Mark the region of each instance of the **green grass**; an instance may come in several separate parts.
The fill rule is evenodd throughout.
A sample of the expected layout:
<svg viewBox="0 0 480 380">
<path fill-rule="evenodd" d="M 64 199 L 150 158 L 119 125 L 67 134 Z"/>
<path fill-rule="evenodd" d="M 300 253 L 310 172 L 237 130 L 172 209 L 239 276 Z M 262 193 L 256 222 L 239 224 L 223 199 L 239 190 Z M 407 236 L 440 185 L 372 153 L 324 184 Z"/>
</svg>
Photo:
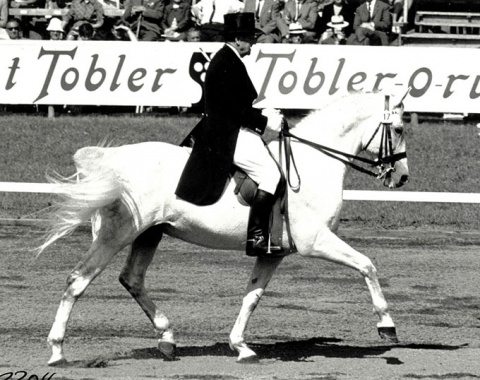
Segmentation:
<svg viewBox="0 0 480 380">
<path fill-rule="evenodd" d="M 25 115 L 0 115 L 0 181 L 11 182 L 45 182 L 46 169 L 52 169 L 64 175 L 72 174 L 75 170 L 71 157 L 78 148 L 90 145 L 96 145 L 106 140 L 116 145 L 146 141 L 167 141 L 178 145 L 198 120 L 198 116 L 157 115 L 151 116 L 114 115 L 64 116 L 50 119 L 43 116 Z M 438 121 L 422 123 L 415 127 L 407 125 L 407 149 L 411 179 L 410 183 L 398 191 L 480 192 L 479 180 L 480 154 L 478 131 L 474 123 L 458 123 Z M 342 226 L 364 228 L 440 228 L 472 230 L 480 230 L 480 204 L 456 204 L 389 202 L 346 201 L 342 215 Z M 53 195 L 8 193 L 0 193 L 2 204 L 0 218 L 35 218 L 44 216 L 44 212 L 55 199 Z M 346 189 L 361 190 L 384 190 L 382 183 L 353 170 L 347 178 Z"/>
</svg>

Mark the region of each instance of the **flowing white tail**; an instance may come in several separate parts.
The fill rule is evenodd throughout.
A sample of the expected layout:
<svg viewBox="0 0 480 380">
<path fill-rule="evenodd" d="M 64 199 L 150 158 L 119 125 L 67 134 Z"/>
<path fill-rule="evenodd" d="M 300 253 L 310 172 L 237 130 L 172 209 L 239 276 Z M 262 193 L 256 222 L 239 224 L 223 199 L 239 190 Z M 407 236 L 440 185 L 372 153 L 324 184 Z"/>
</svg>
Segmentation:
<svg viewBox="0 0 480 380">
<path fill-rule="evenodd" d="M 76 174 L 69 177 L 64 177 L 58 174 L 49 175 L 47 179 L 52 183 L 56 184 L 55 192 L 59 194 L 61 200 L 57 202 L 52 214 L 53 218 L 50 222 L 50 226 L 44 243 L 36 249 L 39 255 L 50 245 L 59 239 L 70 234 L 80 225 L 90 220 L 96 214 L 97 210 L 110 204 L 117 200 L 122 201 L 133 215 L 136 215 L 134 204 L 124 186 L 111 169 L 105 168 L 101 165 L 97 165 L 97 171 L 86 172 L 79 169 Z"/>
</svg>

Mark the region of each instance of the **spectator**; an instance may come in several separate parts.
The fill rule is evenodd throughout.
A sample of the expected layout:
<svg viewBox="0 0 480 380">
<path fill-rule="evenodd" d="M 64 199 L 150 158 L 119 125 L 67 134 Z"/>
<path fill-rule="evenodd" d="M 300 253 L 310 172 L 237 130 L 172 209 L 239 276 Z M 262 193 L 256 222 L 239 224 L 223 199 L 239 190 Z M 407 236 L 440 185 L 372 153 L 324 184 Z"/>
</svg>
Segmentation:
<svg viewBox="0 0 480 380">
<path fill-rule="evenodd" d="M 45 30 L 45 17 L 29 16 L 19 16 L 18 18 L 21 24 L 22 28 L 22 34 L 25 38 L 38 40 L 42 40 Z M 45 0 L 11 0 L 10 3 L 10 8 L 45 8 Z"/>
<path fill-rule="evenodd" d="M 152 0 L 144 2 L 144 0 L 125 0 L 125 10 L 122 18 L 129 24 L 136 37 L 140 41 L 157 41 L 161 40 L 161 22 L 164 15 L 165 7 L 165 0 Z"/>
<path fill-rule="evenodd" d="M 62 27 L 62 23 L 60 19 L 54 17 L 50 20 L 49 24 L 46 29 L 49 34 L 49 39 L 52 40 L 63 40 L 65 37 L 65 33 Z"/>
<path fill-rule="evenodd" d="M 389 45 L 389 38 L 387 34 L 392 30 L 392 21 L 390 11 L 390 6 L 383 2 L 378 0 L 367 0 L 366 2 L 359 6 L 356 10 L 353 27 L 354 31 L 348 40 L 348 44 L 357 45 L 381 45 L 385 46 Z"/>
<path fill-rule="evenodd" d="M 110 37 L 109 40 L 120 41 L 137 41 L 137 38 L 135 34 L 130 28 L 128 24 L 122 19 L 121 19 L 117 21 L 113 27 L 111 39 Z"/>
<path fill-rule="evenodd" d="M 0 0 L 0 28 L 5 28 L 7 24 L 9 15 L 8 11 L 9 5 L 8 0 Z"/>
<path fill-rule="evenodd" d="M 78 33 L 78 39 L 84 41 L 92 40 L 94 35 L 94 30 L 93 26 L 89 23 L 85 22 L 79 26 Z"/>
<path fill-rule="evenodd" d="M 238 0 L 201 0 L 192 6 L 192 12 L 195 22 L 200 28 L 205 41 L 212 42 L 225 42 L 224 33 L 224 14 L 237 13 L 242 11 L 244 7 L 244 3 Z"/>
<path fill-rule="evenodd" d="M 332 22 L 332 16 L 342 16 L 343 20 L 349 25 L 343 29 L 343 33 L 348 37 L 352 33 L 353 29 L 353 25 L 355 14 L 355 9 L 350 3 L 345 0 L 333 0 L 333 2 L 325 6 L 322 11 L 322 16 L 318 18 L 316 29 L 317 35 L 322 41 L 322 36 L 328 29 L 332 30 L 327 24 Z"/>
<path fill-rule="evenodd" d="M 326 24 L 329 29 L 328 29 L 323 33 L 319 41 L 320 44 L 331 45 L 345 45 L 347 40 L 346 39 L 346 35 L 345 30 L 350 24 L 344 20 L 343 16 L 339 15 L 333 15 L 330 22 Z"/>
<path fill-rule="evenodd" d="M 244 12 L 250 12 L 255 14 L 255 27 L 263 32 L 257 39 L 257 43 L 274 43 L 281 42 L 281 32 L 278 26 L 278 23 L 281 18 L 281 11 L 282 5 L 279 0 L 245 0 Z"/>
<path fill-rule="evenodd" d="M 5 39 L 9 39 L 8 34 L 5 29 L 6 25 L 7 25 L 9 13 L 8 14 L 9 3 L 8 5 L 8 0 L 0 0 L 0 40 Z"/>
<path fill-rule="evenodd" d="M 288 0 L 283 10 L 283 17 L 279 24 L 283 39 L 288 41 L 289 32 L 288 27 L 291 23 L 295 22 L 300 24 L 305 32 L 303 39 L 306 44 L 314 41 L 316 37 L 315 27 L 318 16 L 318 6 L 316 2 L 309 0 Z"/>
<path fill-rule="evenodd" d="M 20 40 L 24 39 L 22 36 L 21 28 L 21 24 L 19 20 L 15 18 L 10 18 L 12 19 L 9 19 L 6 25 L 6 31 L 8 35 L 10 40 Z"/>
<path fill-rule="evenodd" d="M 174 0 L 166 6 L 163 18 L 162 25 L 166 39 L 173 41 L 182 41 L 186 40 L 187 31 L 191 24 L 191 13 L 190 5 L 186 2 L 182 0 Z"/>
<path fill-rule="evenodd" d="M 66 39 L 69 40 L 76 40 L 78 37 L 78 29 L 80 25 L 86 22 L 91 23 L 94 29 L 100 28 L 104 22 L 104 10 L 102 4 L 97 0 L 72 0 L 72 1 L 67 12 L 63 18 L 62 28 L 66 30 L 70 23 L 74 22 L 68 33 Z"/>
<path fill-rule="evenodd" d="M 296 44 L 300 44 L 304 43 L 304 39 L 305 31 L 302 27 L 301 24 L 297 23 L 294 22 L 289 25 L 289 43 Z"/>
<path fill-rule="evenodd" d="M 196 27 L 191 27 L 187 32 L 187 42 L 200 42 L 204 40 L 200 29 Z"/>
</svg>

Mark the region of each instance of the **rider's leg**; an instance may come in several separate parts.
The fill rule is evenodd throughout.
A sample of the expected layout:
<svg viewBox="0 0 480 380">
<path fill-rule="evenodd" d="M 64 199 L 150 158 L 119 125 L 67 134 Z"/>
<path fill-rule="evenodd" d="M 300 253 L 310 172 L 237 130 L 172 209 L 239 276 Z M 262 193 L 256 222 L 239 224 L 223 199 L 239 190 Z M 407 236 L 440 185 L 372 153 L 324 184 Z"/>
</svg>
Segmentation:
<svg viewBox="0 0 480 380">
<path fill-rule="evenodd" d="M 249 256 L 256 256 L 270 254 L 280 254 L 284 251 L 282 247 L 274 244 L 269 241 L 269 228 L 271 211 L 274 201 L 274 195 L 258 188 L 254 198 L 250 213 L 247 232 L 246 253 Z"/>
<path fill-rule="evenodd" d="M 241 129 L 238 136 L 236 148 L 234 156 L 234 163 L 248 174 L 258 185 L 258 189 L 253 201 L 248 225 L 247 244 L 247 255 L 252 256 L 256 256 L 269 253 L 276 254 L 284 252 L 281 246 L 269 245 L 269 238 L 268 234 L 271 210 L 274 202 L 274 195 L 280 179 L 280 173 L 276 164 L 270 155 L 265 146 L 263 141 L 259 135 L 247 129 Z"/>
</svg>

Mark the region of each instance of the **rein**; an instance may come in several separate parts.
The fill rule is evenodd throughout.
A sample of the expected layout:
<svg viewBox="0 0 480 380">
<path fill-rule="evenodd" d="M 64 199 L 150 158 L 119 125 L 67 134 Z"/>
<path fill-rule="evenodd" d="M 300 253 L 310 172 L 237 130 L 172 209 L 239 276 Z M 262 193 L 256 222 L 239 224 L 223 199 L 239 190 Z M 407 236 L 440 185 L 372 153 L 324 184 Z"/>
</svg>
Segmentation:
<svg viewBox="0 0 480 380">
<path fill-rule="evenodd" d="M 287 120 L 285 119 L 280 135 L 280 139 L 283 143 L 285 151 L 287 179 L 290 188 L 295 191 L 299 191 L 301 184 L 301 179 L 296 166 L 295 161 L 291 147 L 291 137 L 302 143 L 318 150 L 324 154 L 341 162 L 351 167 L 356 170 L 374 177 L 380 179 L 386 176 L 389 172 L 394 171 L 394 163 L 406 157 L 406 152 L 393 154 L 391 131 L 391 123 L 386 116 L 384 121 L 380 122 L 371 138 L 362 150 L 366 150 L 381 128 L 382 132 L 380 148 L 377 159 L 373 160 L 343 152 L 299 137 L 290 132 Z M 348 159 L 356 160 L 370 165 L 373 167 L 379 167 L 380 171 L 376 173 L 352 162 Z M 295 170 L 297 178 L 297 185 L 293 186 L 291 179 L 291 164 Z"/>
</svg>

